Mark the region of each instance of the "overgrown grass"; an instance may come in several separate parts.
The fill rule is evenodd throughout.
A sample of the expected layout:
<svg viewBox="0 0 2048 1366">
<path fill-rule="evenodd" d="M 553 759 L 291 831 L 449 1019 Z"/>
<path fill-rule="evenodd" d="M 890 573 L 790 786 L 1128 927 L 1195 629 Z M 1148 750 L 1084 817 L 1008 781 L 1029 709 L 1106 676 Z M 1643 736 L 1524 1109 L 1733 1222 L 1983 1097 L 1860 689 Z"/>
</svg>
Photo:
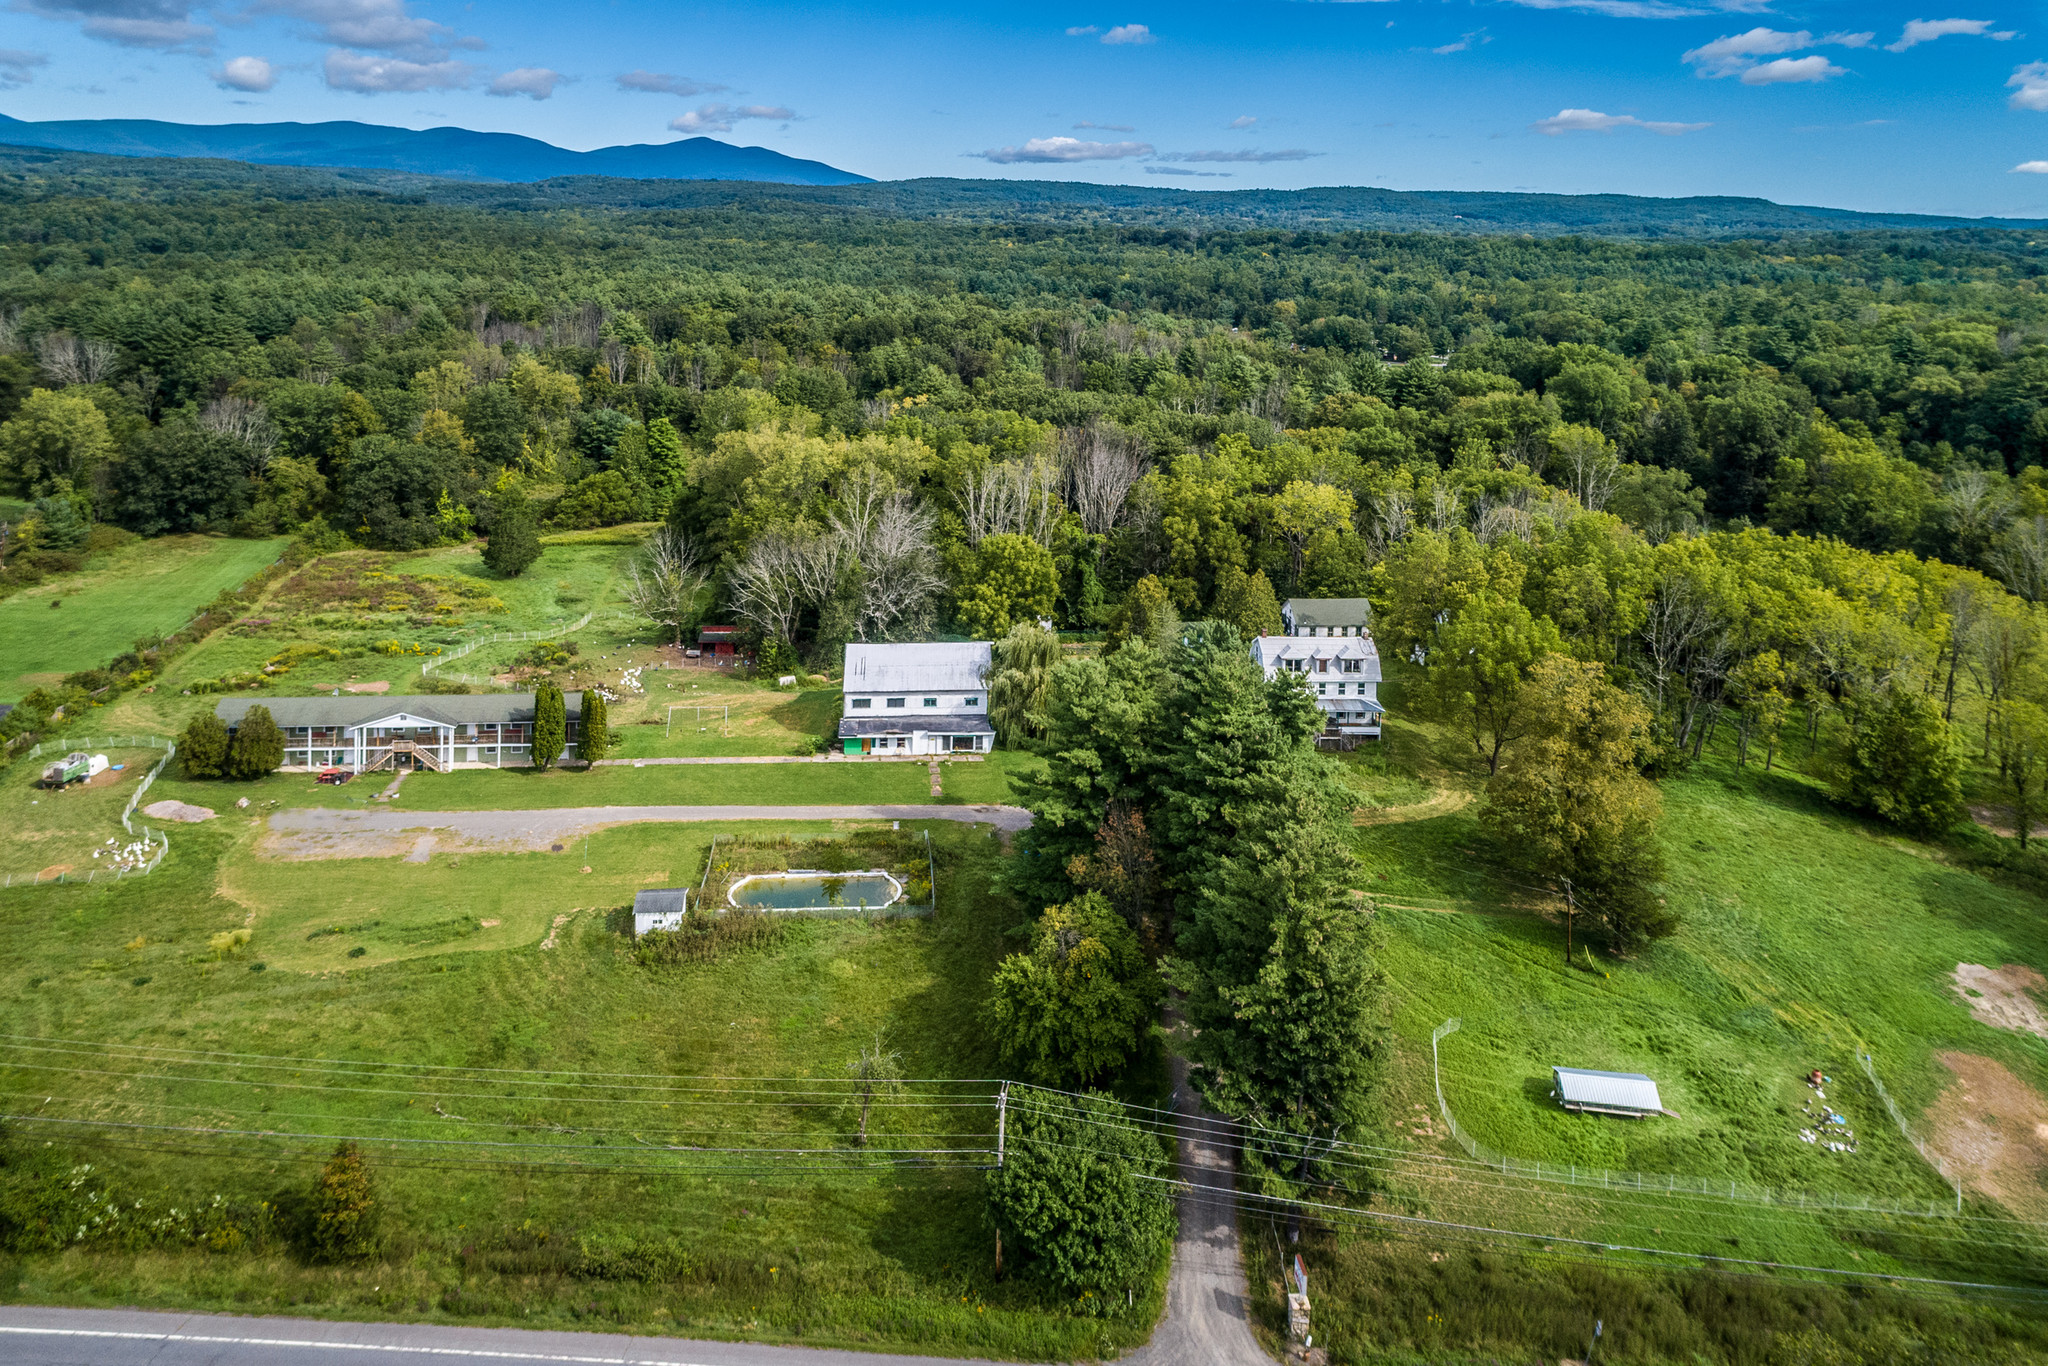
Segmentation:
<svg viewBox="0 0 2048 1366">
<path fill-rule="evenodd" d="M 280 540 L 234 540 L 197 536 L 178 536 L 130 543 L 77 573 L 56 576 L 0 602 L 0 701 L 14 701 L 37 685 L 56 682 L 63 674 L 102 666 L 146 635 L 173 633 L 222 590 L 235 588 L 278 558 L 286 543 Z"/>
<path fill-rule="evenodd" d="M 685 1122 L 617 1103 L 601 1113 L 545 1102 L 435 1099 L 435 1087 L 340 1085 L 285 1074 L 119 1062 L 121 1048 L 133 1044 L 421 1066 L 490 1067 L 533 1079 L 561 1069 L 681 1076 L 838 1077 L 879 1032 L 914 1077 L 987 1077 L 995 1063 L 979 1014 L 989 976 L 1023 910 L 987 890 L 1001 846 L 974 829 L 933 829 L 944 874 L 938 915 L 914 921 L 794 921 L 775 944 L 721 955 L 714 964 L 643 968 L 602 906 L 625 892 L 606 888 L 542 950 L 530 938 L 375 963 L 340 955 L 407 922 L 415 933 L 480 912 L 479 888 L 549 889 L 526 864 L 472 865 L 440 884 L 437 865 L 376 864 L 417 882 L 412 906 L 330 906 L 339 934 L 258 913 L 247 946 L 214 949 L 216 934 L 250 920 L 250 909 L 215 886 L 241 876 L 244 826 L 193 827 L 148 885 L 0 896 L 0 1033 L 98 1040 L 92 1057 L 8 1052 L 0 1077 L 18 1114 L 32 1090 L 41 1113 L 149 1113 L 168 1123 L 334 1133 L 373 1123 L 381 1133 L 497 1138 L 497 1115 L 595 1136 Z M 714 1175 L 645 1172 L 663 1153 L 622 1135 L 621 1171 L 519 1168 L 416 1148 L 367 1145 L 387 1230 L 381 1254 L 361 1265 L 311 1267 L 273 1239 L 209 1250 L 90 1239 L 68 1251 L 13 1255 L 0 1274 L 10 1300 L 673 1332 L 1002 1357 L 1069 1359 L 1114 1350 L 1145 1336 L 1158 1296 L 1121 1319 L 1076 1317 L 1019 1281 L 997 1282 L 973 1173 L 778 1174 L 773 1162 Z M 88 1161 L 108 1189 L 159 1203 L 271 1199 L 305 1188 L 322 1151 L 318 1144 L 86 1136 L 44 1128 L 7 1131 L 9 1170 Z M 328 899 L 368 865 L 318 864 Z M 966 1112 L 946 1123 L 971 1129 L 988 1117 Z"/>
</svg>

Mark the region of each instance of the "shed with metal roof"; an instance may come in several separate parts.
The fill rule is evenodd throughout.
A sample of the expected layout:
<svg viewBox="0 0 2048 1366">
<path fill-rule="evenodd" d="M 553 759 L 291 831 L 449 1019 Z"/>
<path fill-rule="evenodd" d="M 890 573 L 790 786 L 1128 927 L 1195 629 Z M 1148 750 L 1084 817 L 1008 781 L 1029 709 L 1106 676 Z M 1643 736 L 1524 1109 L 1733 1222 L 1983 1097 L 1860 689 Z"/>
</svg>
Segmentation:
<svg viewBox="0 0 2048 1366">
<path fill-rule="evenodd" d="M 1644 1074 L 1602 1071 L 1553 1066 L 1554 1094 L 1564 1109 L 1577 1113 L 1598 1113 L 1629 1117 L 1645 1117 L 1655 1114 L 1671 1114 L 1663 1107 L 1655 1081 Z"/>
<path fill-rule="evenodd" d="M 635 936 L 658 930 L 674 930 L 680 928 L 687 910 L 688 888 L 642 889 L 636 893 L 633 909 Z"/>
</svg>

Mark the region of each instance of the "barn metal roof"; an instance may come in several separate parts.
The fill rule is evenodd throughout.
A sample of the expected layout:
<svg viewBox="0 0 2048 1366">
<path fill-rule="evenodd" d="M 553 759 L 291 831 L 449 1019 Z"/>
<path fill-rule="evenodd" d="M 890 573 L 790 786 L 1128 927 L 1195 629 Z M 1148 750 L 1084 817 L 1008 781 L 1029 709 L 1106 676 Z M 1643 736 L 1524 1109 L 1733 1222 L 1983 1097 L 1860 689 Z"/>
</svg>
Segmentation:
<svg viewBox="0 0 2048 1366">
<path fill-rule="evenodd" d="M 1655 1081 L 1644 1074 L 1612 1072 L 1560 1067 L 1552 1067 L 1560 1101 L 1568 1105 L 1582 1105 L 1654 1113 L 1663 1109 Z"/>
<path fill-rule="evenodd" d="M 238 726 L 251 706 L 266 706 L 279 727 L 360 727 L 403 715 L 442 725 L 531 722 L 534 715 L 534 693 L 509 694 L 359 695 L 296 697 L 237 697 L 220 700 L 215 714 L 230 727 Z M 581 690 L 565 693 L 566 716 L 581 718 Z"/>
<path fill-rule="evenodd" d="M 848 693 L 911 693 L 919 691 L 977 691 L 985 687 L 983 679 L 993 656 L 990 641 L 955 643 L 855 644 L 846 645 L 843 690 Z"/>
<path fill-rule="evenodd" d="M 1295 626 L 1314 626 L 1319 627 L 1350 626 L 1363 627 L 1370 624 L 1371 608 L 1369 600 L 1362 598 L 1320 599 L 1291 598 L 1284 604 L 1283 613 Z"/>
</svg>

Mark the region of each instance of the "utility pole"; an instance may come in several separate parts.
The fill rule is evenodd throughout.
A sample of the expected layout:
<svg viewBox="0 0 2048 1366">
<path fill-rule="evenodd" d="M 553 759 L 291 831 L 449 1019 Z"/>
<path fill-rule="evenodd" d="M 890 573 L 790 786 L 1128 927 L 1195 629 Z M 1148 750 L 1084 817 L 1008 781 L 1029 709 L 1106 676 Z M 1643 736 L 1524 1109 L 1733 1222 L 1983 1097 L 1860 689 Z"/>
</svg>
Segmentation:
<svg viewBox="0 0 2048 1366">
<path fill-rule="evenodd" d="M 1569 879 L 1564 879 L 1563 884 L 1567 906 L 1567 931 L 1565 963 L 1568 968 L 1571 962 L 1571 946 L 1572 924 L 1575 912 L 1575 901 L 1572 883 Z"/>
<path fill-rule="evenodd" d="M 1004 1166 L 1006 1141 L 1006 1114 L 1007 1098 L 1010 1084 L 1007 1080 L 1000 1084 L 997 1100 L 998 1122 L 996 1165 L 1000 1170 Z"/>
</svg>

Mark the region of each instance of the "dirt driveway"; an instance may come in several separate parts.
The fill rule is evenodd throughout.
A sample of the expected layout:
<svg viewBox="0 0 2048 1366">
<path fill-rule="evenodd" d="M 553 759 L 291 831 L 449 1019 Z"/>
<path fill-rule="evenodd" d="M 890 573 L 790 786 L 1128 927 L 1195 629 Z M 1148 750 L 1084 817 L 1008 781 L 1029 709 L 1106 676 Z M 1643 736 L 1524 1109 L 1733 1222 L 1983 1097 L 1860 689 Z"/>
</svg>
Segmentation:
<svg viewBox="0 0 2048 1366">
<path fill-rule="evenodd" d="M 419 812 L 386 808 L 355 810 L 300 808 L 274 812 L 257 851 L 267 857 L 292 860 L 420 855 L 422 838 L 432 839 L 433 850 L 496 852 L 540 851 L 607 826 L 644 822 L 821 821 L 850 820 L 948 821 L 991 824 L 1006 835 L 1030 826 L 1029 811 L 1005 806 L 905 805 L 901 806 L 618 806 L 458 812 Z"/>
</svg>

